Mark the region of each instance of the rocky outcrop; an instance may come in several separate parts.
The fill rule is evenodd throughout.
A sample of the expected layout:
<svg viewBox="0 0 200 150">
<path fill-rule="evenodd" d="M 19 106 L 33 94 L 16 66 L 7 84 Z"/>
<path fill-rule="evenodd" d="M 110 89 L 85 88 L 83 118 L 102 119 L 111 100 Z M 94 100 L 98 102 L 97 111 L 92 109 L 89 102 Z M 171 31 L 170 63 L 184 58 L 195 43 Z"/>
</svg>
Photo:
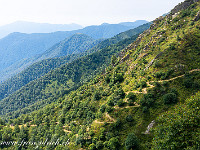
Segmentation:
<svg viewBox="0 0 200 150">
<path fill-rule="evenodd" d="M 154 119 L 148 126 L 147 129 L 144 134 L 150 134 L 150 131 L 153 127 L 155 123 Z"/>
<path fill-rule="evenodd" d="M 200 1 L 200 0 L 185 0 L 185 1 L 176 6 L 171 12 L 172 15 L 179 12 L 180 11 L 188 8 L 188 7 L 196 2 Z"/>
<path fill-rule="evenodd" d="M 198 12 L 194 20 L 194 21 L 198 21 L 200 18 L 200 11 L 198 11 Z"/>
<path fill-rule="evenodd" d="M 172 14 L 172 19 L 176 18 L 179 14 L 179 13 L 180 12 L 176 13 L 173 15 Z"/>
<path fill-rule="evenodd" d="M 153 64 L 156 59 L 160 57 L 163 53 L 164 52 L 160 52 L 157 56 L 156 54 L 156 57 L 148 64 L 144 70 L 146 70 Z"/>
</svg>

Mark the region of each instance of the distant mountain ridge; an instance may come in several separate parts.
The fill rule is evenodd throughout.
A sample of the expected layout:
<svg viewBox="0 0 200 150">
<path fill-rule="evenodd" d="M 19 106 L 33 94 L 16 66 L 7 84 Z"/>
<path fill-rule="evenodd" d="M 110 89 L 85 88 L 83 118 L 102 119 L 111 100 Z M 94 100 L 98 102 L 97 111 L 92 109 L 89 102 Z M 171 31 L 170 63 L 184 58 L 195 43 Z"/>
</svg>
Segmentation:
<svg viewBox="0 0 200 150">
<path fill-rule="evenodd" d="M 47 33 L 59 31 L 69 31 L 81 29 L 84 28 L 80 25 L 76 24 L 56 24 L 42 23 L 38 23 L 22 21 L 16 21 L 16 22 L 2 26 L 0 26 L 0 38 L 2 38 L 6 36 L 11 33 L 15 32 L 28 33 Z"/>
<path fill-rule="evenodd" d="M 69 31 L 62 31 L 50 33 L 36 33 L 28 34 L 15 32 L 10 34 L 4 38 L 0 40 L 0 71 L 2 71 L 15 63 L 19 62 L 24 59 L 31 58 L 36 55 L 42 54 L 46 50 L 50 48 L 55 44 L 77 33 L 80 33 L 85 34 L 95 39 L 108 38 L 112 37 L 122 32 L 123 32 L 136 27 L 130 27 L 118 24 L 106 24 L 108 25 L 93 26 L 89 26 L 79 30 Z M 143 22 L 140 23 L 143 24 Z"/>
<path fill-rule="evenodd" d="M 148 23 L 148 21 L 144 20 L 138 20 L 134 22 L 123 22 L 118 24 L 130 27 L 137 27 L 141 25 L 142 24 Z"/>
</svg>

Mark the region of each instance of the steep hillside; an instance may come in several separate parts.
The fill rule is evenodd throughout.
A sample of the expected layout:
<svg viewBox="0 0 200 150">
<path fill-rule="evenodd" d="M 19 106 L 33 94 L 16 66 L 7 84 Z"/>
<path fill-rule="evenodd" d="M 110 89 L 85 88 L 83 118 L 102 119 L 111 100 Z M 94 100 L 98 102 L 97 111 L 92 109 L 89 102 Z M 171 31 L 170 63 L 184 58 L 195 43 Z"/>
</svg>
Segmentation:
<svg viewBox="0 0 200 150">
<path fill-rule="evenodd" d="M 156 149 L 200 149 L 199 140 L 199 132 L 200 126 L 199 122 L 200 84 L 200 14 L 200 2 L 194 3 L 186 6 L 187 2 L 192 2 L 195 0 L 187 0 L 179 6 L 182 6 L 178 14 L 171 13 L 165 17 L 161 17 L 155 20 L 151 28 L 142 34 L 131 44 L 122 51 L 119 57 L 113 56 L 110 61 L 110 65 L 88 83 L 65 95 L 58 97 L 55 102 L 39 110 L 21 116 L 15 119 L 11 120 L 6 125 L 2 120 L 1 141 L 15 141 L 22 142 L 23 140 L 31 142 L 36 141 L 44 141 L 47 139 L 55 144 L 25 144 L 21 147 L 25 149 L 68 149 L 72 150 L 83 149 L 126 150 L 137 149 L 141 150 Z M 73 67 L 81 66 L 83 63 L 87 64 L 84 71 L 88 71 L 91 67 L 96 67 L 86 60 L 93 59 L 95 63 L 98 62 L 97 56 L 105 54 L 107 50 L 87 56 L 85 60 Z M 67 66 L 63 66 L 54 74 L 56 81 L 67 76 L 56 76 L 57 72 L 64 72 Z M 61 82 L 50 84 L 48 91 L 53 87 L 62 88 Z M 26 93 L 21 92 L 21 97 L 15 99 L 16 103 L 25 105 L 21 100 Z M 116 45 L 112 48 L 122 50 L 124 42 Z M 10 101 L 10 107 L 3 111 L 11 111 L 15 105 Z M 75 76 L 80 76 L 79 72 L 74 71 Z M 49 82 L 48 78 L 41 83 Z M 14 148 L 20 148 L 17 144 Z M 7 148 L 4 144 L 2 148 Z M 25 109 L 31 110 L 31 107 Z M 38 84 L 43 87 L 42 83 Z M 48 92 L 46 88 L 44 92 Z M 8 148 L 13 148 L 13 145 Z M 15 126 L 9 126 L 14 124 Z"/>
<path fill-rule="evenodd" d="M 85 52 L 76 54 L 72 54 L 65 57 L 49 59 L 46 59 L 32 65 L 20 73 L 4 82 L 0 84 L 0 99 L 4 98 L 8 96 L 25 85 L 31 81 L 39 78 L 47 73 L 52 70 L 59 67 L 65 63 L 69 63 L 76 59 L 87 55 L 100 50 L 125 39 L 129 38 L 142 32 L 150 27 L 150 23 L 149 23 L 139 27 L 119 34 L 112 38 L 104 40 L 97 45 L 91 49 L 87 50 L 89 46 L 87 41 L 87 48 L 85 44 L 83 47 L 78 45 L 74 48 L 76 48 L 80 47 L 81 49 L 85 48 Z M 14 71 L 16 72 L 22 70 L 27 66 L 42 59 L 50 57 L 48 55 L 48 54 L 52 54 L 49 52 L 54 52 L 53 54 L 57 53 L 58 54 L 61 52 L 59 51 L 68 48 L 64 45 L 69 45 L 69 41 L 74 41 L 70 39 L 67 39 L 67 41 L 65 40 L 52 48 L 43 54 L 47 54 L 47 56 L 46 55 L 42 55 L 38 56 L 34 59 L 27 60 L 23 63 L 21 64 L 20 62 L 19 66 L 21 67 L 15 67 L 19 70 Z M 85 35 L 81 35 L 81 37 L 85 38 Z M 8 71 L 10 77 L 11 74 L 13 73 L 9 72 Z M 88 36 L 87 38 L 91 39 Z M 14 70 L 13 68 L 10 70 Z M 74 36 L 77 37 L 78 35 Z M 97 41 L 94 42 L 97 43 Z"/>
<path fill-rule="evenodd" d="M 132 37 L 121 41 L 116 44 L 111 45 L 87 56 L 79 58 L 68 64 L 63 65 L 63 66 L 52 71 L 40 78 L 29 83 L 11 95 L 4 99 L 0 101 L 0 109 L 1 115 L 6 115 L 8 112 L 10 117 L 15 117 L 22 113 L 26 113 L 32 110 L 43 107 L 49 103 L 51 103 L 63 95 L 66 94 L 75 89 L 90 79 L 108 65 L 110 61 L 111 56 L 120 52 L 124 48 L 136 39 L 138 35 Z M 18 110 L 17 114 L 12 112 Z M 25 76 L 25 81 L 29 76 Z M 27 109 L 21 110 L 26 107 Z M 30 106 L 30 108 L 27 107 Z"/>
</svg>

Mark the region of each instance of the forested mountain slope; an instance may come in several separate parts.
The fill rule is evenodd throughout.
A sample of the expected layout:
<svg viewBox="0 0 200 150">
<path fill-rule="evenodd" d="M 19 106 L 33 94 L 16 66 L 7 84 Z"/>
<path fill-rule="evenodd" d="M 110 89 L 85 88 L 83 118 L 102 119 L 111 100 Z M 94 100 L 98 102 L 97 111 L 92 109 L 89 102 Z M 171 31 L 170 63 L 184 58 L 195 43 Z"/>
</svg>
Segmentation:
<svg viewBox="0 0 200 150">
<path fill-rule="evenodd" d="M 70 63 L 63 65 L 63 66 L 52 71 L 40 78 L 29 83 L 17 91 L 6 98 L 0 101 L 0 105 L 1 115 L 6 115 L 8 112 L 10 117 L 15 117 L 22 113 L 26 113 L 30 111 L 30 110 L 34 110 L 54 101 L 58 98 L 72 90 L 76 89 L 78 87 L 83 83 L 87 81 L 104 68 L 109 64 L 111 56 L 120 52 L 124 48 L 136 39 L 138 35 L 132 37 L 121 41 L 116 44 L 111 45 L 96 52 L 90 55 L 79 58 Z M 12 112 L 18 110 L 17 114 Z M 27 109 L 21 110 L 26 107 Z M 29 76 L 24 76 L 27 77 Z"/>
<path fill-rule="evenodd" d="M 127 30 L 132 29 L 136 27 L 145 23 L 147 22 L 145 21 L 139 22 L 139 24 L 136 20 L 136 25 L 134 26 L 127 26 L 119 24 L 110 24 L 95 26 L 89 26 L 79 30 L 69 31 L 62 31 L 50 33 L 34 33 L 30 34 L 20 33 L 18 32 L 12 33 L 2 39 L 0 39 L 0 51 L 1 49 L 0 58 L 1 56 L 0 65 L 0 71 L 19 61 L 27 58 L 31 58 L 36 55 L 42 53 L 46 50 L 50 48 L 55 44 L 77 33 L 80 33 L 85 34 L 95 39 L 108 38 L 110 38 L 118 34 Z"/>
<path fill-rule="evenodd" d="M 55 44 L 63 40 L 67 37 L 71 35 L 73 35 L 66 32 L 56 32 L 54 33 L 43 33 L 45 34 L 36 33 L 32 34 L 16 33 L 9 34 L 9 35 L 2 39 L 0 39 L 0 51 L 1 49 L 0 58 L 1 56 L 0 65 L 0 71 L 21 60 L 25 58 L 29 58 L 38 54 L 40 54 L 46 50 L 51 47 Z"/>
<path fill-rule="evenodd" d="M 67 56 L 59 58 L 46 59 L 38 62 L 37 61 L 43 58 L 49 58 L 45 55 L 41 55 L 33 59 L 28 60 L 21 66 L 25 68 L 25 66 L 30 64 L 34 62 L 37 62 L 26 69 L 20 73 L 4 82 L 0 84 L 0 99 L 2 99 L 8 96 L 25 85 L 31 81 L 39 78 L 55 68 L 57 68 L 66 63 L 69 63 L 76 59 L 87 55 L 100 50 L 109 46 L 113 44 L 115 44 L 125 39 L 130 38 L 133 36 L 138 34 L 149 28 L 151 23 L 149 23 L 139 27 L 119 34 L 114 37 L 105 40 L 101 42 L 97 45 L 91 49 L 87 50 L 89 48 L 87 47 L 80 47 L 81 49 L 85 48 L 85 52 L 76 54 L 71 54 Z M 66 43 L 68 46 L 69 42 L 64 41 L 57 45 L 56 45 L 45 53 L 45 54 L 49 54 L 48 51 L 56 53 L 60 53 L 60 50 L 66 49 Z M 81 37 L 85 37 L 85 35 L 81 35 Z M 79 45 L 76 46 L 79 47 Z"/>
<path fill-rule="evenodd" d="M 42 53 L 31 57 L 27 59 L 27 58 L 13 64 L 2 71 L 0 71 L 0 81 L 4 82 L 3 81 L 22 71 L 27 67 L 34 63 L 44 59 L 52 58 L 70 55 L 71 54 L 76 54 L 81 53 L 85 51 L 90 49 L 102 41 L 104 40 L 102 39 L 97 40 L 83 34 L 76 34 L 67 38 L 56 44 L 49 49 Z M 10 57 L 9 55 L 7 59 L 11 58 Z M 15 55 L 15 54 L 16 53 L 12 54 Z"/>
<path fill-rule="evenodd" d="M 137 149 L 141 150 L 145 149 L 181 149 L 200 149 L 199 140 L 199 132 L 200 126 L 199 121 L 200 105 L 200 67 L 200 2 L 194 3 L 194 0 L 186 0 L 181 6 L 180 13 L 177 14 L 171 13 L 165 17 L 161 17 L 155 20 L 150 29 L 141 34 L 135 41 L 122 51 L 120 56 L 111 58 L 109 66 L 89 82 L 77 89 L 55 100 L 55 102 L 39 110 L 21 116 L 16 119 L 10 120 L 7 125 L 2 120 L 1 141 L 16 141 L 20 142 L 24 139 L 29 142 L 38 141 L 44 141 L 47 139 L 52 142 L 56 142 L 59 138 L 59 144 L 49 145 L 40 145 L 30 144 L 21 146 L 25 149 L 33 149 L 36 147 L 39 149 L 68 149 L 72 150 L 83 149 L 126 150 Z M 94 58 L 97 55 L 89 55 L 87 60 Z M 56 83 L 53 85 L 60 89 L 62 85 Z M 19 144 L 8 148 L 19 148 Z M 118 43 L 115 48 L 119 48 L 122 43 Z M 65 78 L 64 76 L 57 76 L 56 79 Z M 59 72 L 65 71 L 64 68 L 59 68 Z M 80 72 L 74 72 L 75 76 L 78 76 Z M 48 78 L 42 83 L 49 82 Z M 193 2 L 188 5 L 187 2 Z M 18 101 L 19 104 L 24 101 Z M 99 60 L 93 59 L 94 62 Z M 102 51 L 104 55 L 106 51 Z M 2 149 L 7 147 L 4 145 Z M 9 126 L 12 124 L 16 126 Z M 88 71 L 89 67 L 85 71 Z"/>
<path fill-rule="evenodd" d="M 39 58 L 40 60 L 50 58 L 60 57 L 65 56 L 72 54 L 74 54 L 83 53 L 83 52 L 88 50 L 92 48 L 96 45 L 102 41 L 103 40 L 95 40 L 92 38 L 84 34 L 76 34 L 72 36 L 71 37 L 64 40 L 55 45 L 51 48 L 49 49 L 39 56 Z"/>
<path fill-rule="evenodd" d="M 0 58 L 1 56 L 0 65 L 0 82 L 4 81 L 13 75 L 20 72 L 21 71 L 30 64 L 35 62 L 35 55 L 41 55 L 46 51 L 56 44 L 73 35 L 79 33 L 85 34 L 95 39 L 110 38 L 118 34 L 127 30 L 135 28 L 144 23 L 146 23 L 146 21 L 135 21 L 137 22 L 132 22 L 132 26 L 127 26 L 119 24 L 108 24 L 96 26 L 89 26 L 79 30 L 70 31 L 66 32 L 66 31 L 50 33 L 35 33 L 31 34 L 19 33 L 13 33 L 2 39 L 0 39 L 0 51 L 1 49 Z M 47 58 L 46 55 L 45 58 Z"/>
</svg>

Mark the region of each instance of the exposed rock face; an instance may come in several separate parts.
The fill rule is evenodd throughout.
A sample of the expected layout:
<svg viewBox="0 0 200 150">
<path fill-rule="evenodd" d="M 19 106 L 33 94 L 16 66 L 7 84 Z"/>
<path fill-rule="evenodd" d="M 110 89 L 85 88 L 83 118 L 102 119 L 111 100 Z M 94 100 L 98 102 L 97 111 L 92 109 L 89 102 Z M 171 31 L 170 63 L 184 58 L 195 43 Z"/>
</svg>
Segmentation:
<svg viewBox="0 0 200 150">
<path fill-rule="evenodd" d="M 147 129 L 144 134 L 150 134 L 150 131 L 153 127 L 155 123 L 154 119 L 148 126 Z"/>
<path fill-rule="evenodd" d="M 177 13 L 182 10 L 186 9 L 191 5 L 196 2 L 200 1 L 200 0 L 185 0 L 185 1 L 176 6 L 171 12 L 171 14 L 173 14 Z"/>
<path fill-rule="evenodd" d="M 194 20 L 194 21 L 198 21 L 200 18 L 200 11 L 199 11 L 196 16 Z"/>
<path fill-rule="evenodd" d="M 164 52 L 161 52 L 157 55 L 156 56 L 147 66 L 144 70 L 146 70 L 153 64 L 156 59 L 160 57 L 163 53 Z"/>
<path fill-rule="evenodd" d="M 179 13 L 180 12 L 176 13 L 173 15 L 172 14 L 172 19 L 176 18 L 179 14 Z"/>
</svg>

